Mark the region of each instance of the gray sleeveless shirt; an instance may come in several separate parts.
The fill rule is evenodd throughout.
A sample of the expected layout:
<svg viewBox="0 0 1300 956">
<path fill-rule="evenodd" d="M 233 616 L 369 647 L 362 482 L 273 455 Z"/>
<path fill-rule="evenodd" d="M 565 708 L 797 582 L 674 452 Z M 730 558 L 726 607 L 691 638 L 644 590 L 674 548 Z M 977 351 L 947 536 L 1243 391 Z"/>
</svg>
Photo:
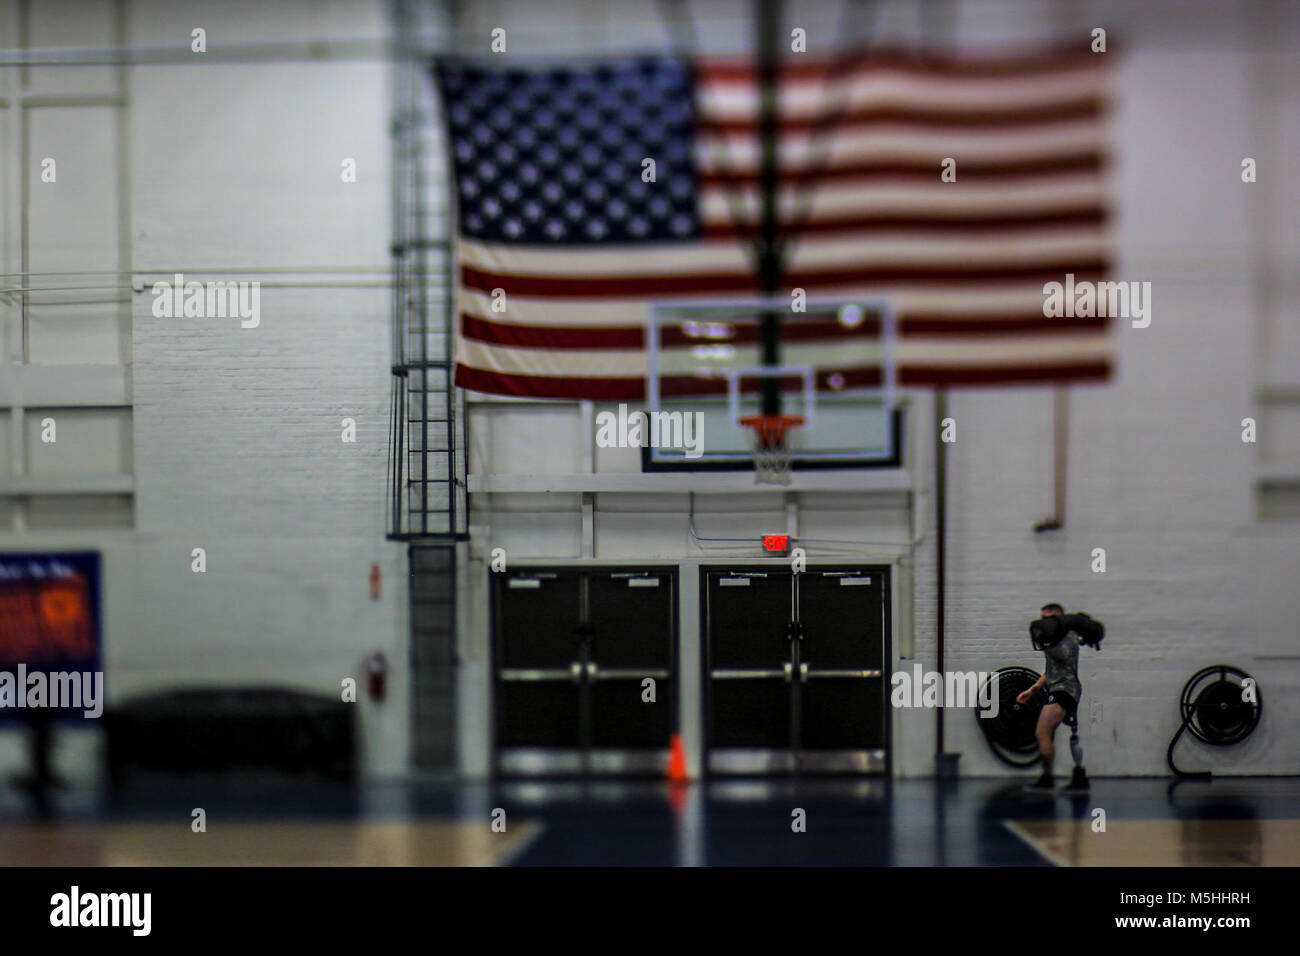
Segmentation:
<svg viewBox="0 0 1300 956">
<path fill-rule="evenodd" d="M 1046 660 L 1046 683 L 1045 688 L 1048 692 L 1063 691 L 1071 695 L 1077 703 L 1081 694 L 1081 684 L 1078 678 L 1077 669 L 1079 646 L 1077 635 L 1070 631 L 1063 639 L 1054 646 L 1044 649 Z"/>
</svg>

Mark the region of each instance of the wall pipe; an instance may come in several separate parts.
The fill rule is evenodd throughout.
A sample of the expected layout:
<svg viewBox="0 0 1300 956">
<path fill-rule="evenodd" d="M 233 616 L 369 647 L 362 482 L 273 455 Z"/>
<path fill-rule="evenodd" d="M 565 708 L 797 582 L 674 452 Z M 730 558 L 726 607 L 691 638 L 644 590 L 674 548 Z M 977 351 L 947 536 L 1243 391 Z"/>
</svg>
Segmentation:
<svg viewBox="0 0 1300 956">
<path fill-rule="evenodd" d="M 935 394 L 935 500 L 936 522 L 936 609 L 937 669 L 940 675 L 945 674 L 945 610 L 946 562 L 946 501 L 947 443 L 943 441 L 943 421 L 947 417 L 948 401 L 947 388 L 939 387 Z M 941 773 L 945 753 L 944 740 L 944 719 L 945 711 L 942 700 L 936 711 L 936 772 Z"/>
</svg>

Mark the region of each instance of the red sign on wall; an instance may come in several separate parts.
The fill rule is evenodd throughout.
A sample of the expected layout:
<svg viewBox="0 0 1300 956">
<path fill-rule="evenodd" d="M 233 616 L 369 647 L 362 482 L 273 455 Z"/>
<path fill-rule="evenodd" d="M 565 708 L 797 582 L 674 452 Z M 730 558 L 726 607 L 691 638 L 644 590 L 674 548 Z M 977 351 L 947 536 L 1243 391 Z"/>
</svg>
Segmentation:
<svg viewBox="0 0 1300 956">
<path fill-rule="evenodd" d="M 788 550 L 789 535 L 770 534 L 765 536 L 762 541 L 764 549 L 769 552 L 778 552 L 783 553 Z"/>
</svg>

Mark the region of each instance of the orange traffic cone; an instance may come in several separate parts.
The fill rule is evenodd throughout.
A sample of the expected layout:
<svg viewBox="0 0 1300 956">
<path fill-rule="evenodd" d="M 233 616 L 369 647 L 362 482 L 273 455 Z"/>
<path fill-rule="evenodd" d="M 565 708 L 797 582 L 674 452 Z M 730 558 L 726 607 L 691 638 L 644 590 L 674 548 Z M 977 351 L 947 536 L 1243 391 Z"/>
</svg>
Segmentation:
<svg viewBox="0 0 1300 956">
<path fill-rule="evenodd" d="M 668 782 L 675 784 L 681 784 L 690 782 L 687 770 L 683 742 L 680 734 L 674 734 L 671 739 L 671 745 L 667 776 Z"/>
</svg>

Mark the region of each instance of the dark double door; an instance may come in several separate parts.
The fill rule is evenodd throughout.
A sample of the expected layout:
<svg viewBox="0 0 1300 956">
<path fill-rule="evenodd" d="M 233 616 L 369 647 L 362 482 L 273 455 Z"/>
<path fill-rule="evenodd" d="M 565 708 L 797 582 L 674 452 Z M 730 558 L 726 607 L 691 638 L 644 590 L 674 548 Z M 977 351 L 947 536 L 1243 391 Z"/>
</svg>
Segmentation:
<svg viewBox="0 0 1300 956">
<path fill-rule="evenodd" d="M 708 569 L 703 572 L 706 735 L 710 772 L 745 774 L 793 772 L 865 773 L 886 771 L 887 711 L 886 679 L 887 579 L 881 567 L 805 571 Z"/>
<path fill-rule="evenodd" d="M 675 708 L 673 669 L 677 609 L 675 573 L 669 569 L 627 569 L 522 571 L 494 574 L 493 646 L 495 686 L 495 735 L 497 771 L 505 774 L 562 773 L 660 774 L 666 769 Z"/>
</svg>

